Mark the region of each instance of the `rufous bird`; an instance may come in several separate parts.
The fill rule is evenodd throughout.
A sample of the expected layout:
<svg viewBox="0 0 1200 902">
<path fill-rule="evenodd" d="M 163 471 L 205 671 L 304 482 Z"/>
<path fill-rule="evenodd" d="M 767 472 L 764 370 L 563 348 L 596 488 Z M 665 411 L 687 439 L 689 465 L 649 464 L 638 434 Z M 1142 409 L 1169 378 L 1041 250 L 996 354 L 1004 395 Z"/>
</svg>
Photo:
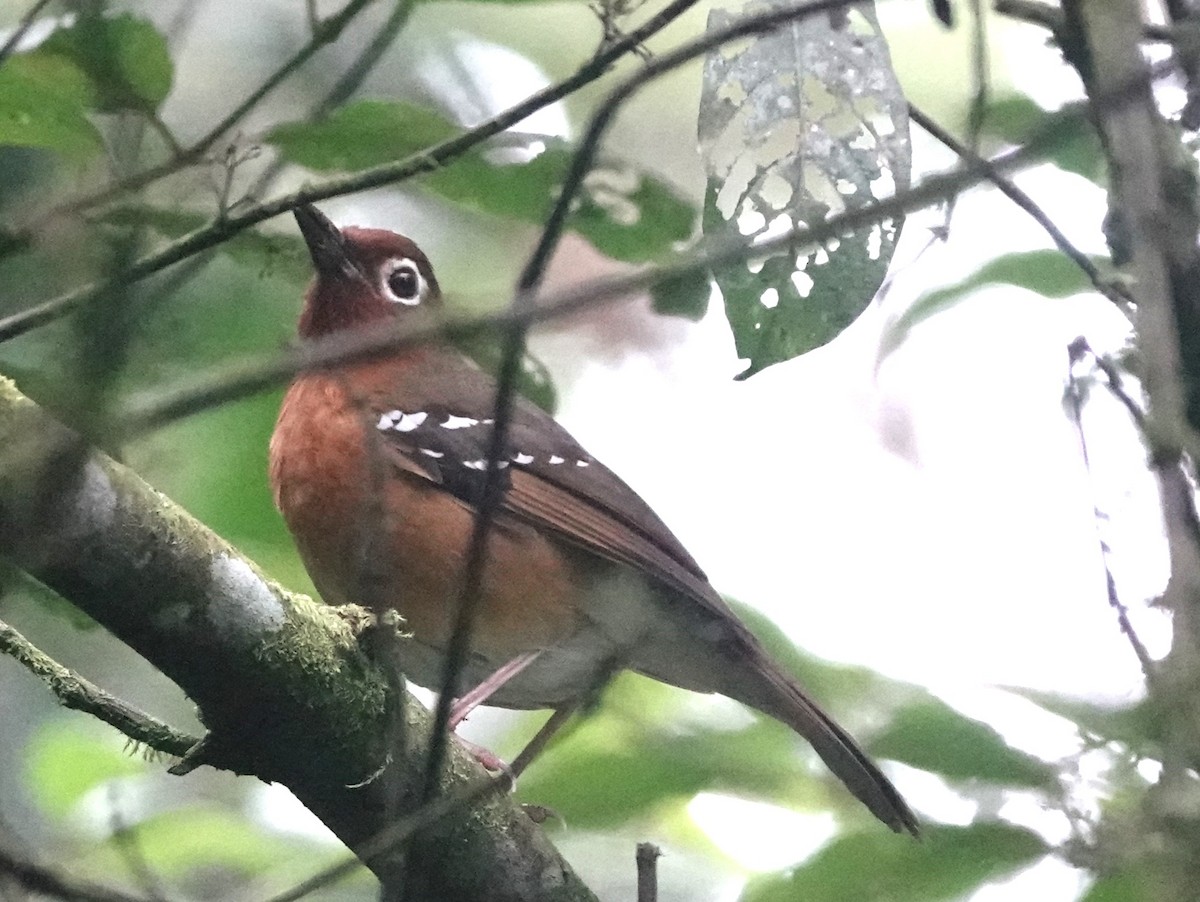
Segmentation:
<svg viewBox="0 0 1200 902">
<path fill-rule="evenodd" d="M 541 409 L 517 397 L 502 462 L 505 489 L 488 541 L 477 610 L 462 687 L 491 682 L 488 704 L 521 709 L 564 707 L 593 691 L 614 670 L 627 669 L 697 692 L 723 694 L 783 722 L 809 741 L 828 767 L 875 816 L 895 831 L 918 832 L 916 818 L 892 784 L 856 743 L 770 656 L 711 586 L 698 564 L 646 503 Z M 420 686 L 440 687 L 487 462 L 497 388 L 493 379 L 447 342 L 436 341 L 368 360 L 300 374 L 288 388 L 270 444 L 270 477 L 275 499 L 317 589 L 329 604 L 359 603 L 398 610 L 405 622 L 400 654 L 405 675 Z M 407 237 L 385 230 L 337 226 L 308 204 L 294 211 L 317 273 L 305 296 L 298 332 L 304 341 L 388 321 L 435 322 L 443 298 L 427 256 Z"/>
</svg>

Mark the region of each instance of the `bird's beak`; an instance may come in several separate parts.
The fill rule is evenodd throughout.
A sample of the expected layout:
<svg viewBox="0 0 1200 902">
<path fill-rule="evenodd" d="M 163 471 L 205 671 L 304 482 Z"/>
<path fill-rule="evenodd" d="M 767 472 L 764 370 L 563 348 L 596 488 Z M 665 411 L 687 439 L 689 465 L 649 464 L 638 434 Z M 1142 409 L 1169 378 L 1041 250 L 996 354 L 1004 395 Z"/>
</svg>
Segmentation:
<svg viewBox="0 0 1200 902">
<path fill-rule="evenodd" d="M 294 209 L 293 213 L 309 250 L 315 268 L 320 275 L 335 278 L 364 279 L 363 274 L 350 253 L 344 236 L 331 220 L 311 204 L 305 204 Z"/>
</svg>

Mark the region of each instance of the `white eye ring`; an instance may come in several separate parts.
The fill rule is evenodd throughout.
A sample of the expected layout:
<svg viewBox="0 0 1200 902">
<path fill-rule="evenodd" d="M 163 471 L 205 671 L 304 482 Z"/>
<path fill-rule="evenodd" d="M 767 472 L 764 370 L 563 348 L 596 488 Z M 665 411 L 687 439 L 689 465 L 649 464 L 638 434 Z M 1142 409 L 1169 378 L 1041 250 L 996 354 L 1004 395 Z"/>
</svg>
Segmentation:
<svg viewBox="0 0 1200 902">
<path fill-rule="evenodd" d="M 390 259 L 383 265 L 380 288 L 384 298 L 406 306 L 417 306 L 427 298 L 429 290 L 428 282 L 422 275 L 416 262 L 409 257 Z"/>
</svg>

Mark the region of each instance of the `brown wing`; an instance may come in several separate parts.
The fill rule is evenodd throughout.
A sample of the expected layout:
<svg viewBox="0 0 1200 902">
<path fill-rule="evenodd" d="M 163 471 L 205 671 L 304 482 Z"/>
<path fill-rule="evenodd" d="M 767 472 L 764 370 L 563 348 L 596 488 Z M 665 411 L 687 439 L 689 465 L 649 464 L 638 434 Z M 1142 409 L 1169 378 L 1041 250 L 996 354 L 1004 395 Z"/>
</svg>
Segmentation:
<svg viewBox="0 0 1200 902">
<path fill-rule="evenodd" d="M 737 621 L 706 578 L 701 568 L 657 515 L 625 482 L 589 455 L 561 425 L 537 407 L 519 398 L 514 410 L 504 457 L 506 488 L 503 511 L 604 558 L 638 569 L 653 581 L 695 601 L 715 615 Z M 423 386 L 407 387 L 408 409 L 389 408 L 387 397 L 371 400 L 379 431 L 394 451 L 403 455 L 405 468 L 417 468 L 470 506 L 476 505 L 481 494 L 491 433 L 495 386 L 488 375 L 474 369 L 464 372 L 460 361 L 446 360 L 447 369 L 453 367 L 453 378 L 437 378 L 429 361 L 425 361 Z"/>
</svg>

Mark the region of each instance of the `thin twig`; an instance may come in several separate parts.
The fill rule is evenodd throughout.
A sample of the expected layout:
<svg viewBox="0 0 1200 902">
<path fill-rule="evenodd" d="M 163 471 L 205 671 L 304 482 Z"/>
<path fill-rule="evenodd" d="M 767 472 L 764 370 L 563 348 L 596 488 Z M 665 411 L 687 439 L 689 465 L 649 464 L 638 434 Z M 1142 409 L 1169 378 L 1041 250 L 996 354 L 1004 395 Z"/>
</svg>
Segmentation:
<svg viewBox="0 0 1200 902">
<path fill-rule="evenodd" d="M 203 227 L 140 259 L 119 277 L 124 283 L 132 283 L 217 245 L 248 228 L 302 205 L 399 182 L 421 173 L 434 170 L 550 104 L 564 98 L 603 75 L 613 63 L 674 21 L 698 0 L 674 0 L 660 12 L 579 69 L 573 76 L 539 91 L 522 102 L 471 129 L 399 161 L 330 180 L 257 205 Z M 67 315 L 96 296 L 107 287 L 99 281 L 48 300 L 0 320 L 0 343 Z M 18 245 L 29 238 L 28 234 L 8 235 L 8 243 Z"/>
<path fill-rule="evenodd" d="M 909 104 L 908 110 L 911 119 L 970 166 L 976 168 L 1002 193 L 1028 214 L 1049 236 L 1057 248 L 1084 272 L 1097 290 L 1116 305 L 1128 316 L 1132 315 L 1133 303 L 1126 287 L 1118 281 L 1105 277 L 1089 257 L 1074 244 L 1028 194 L 986 160 L 959 142 L 934 120 L 914 105 Z"/>
<path fill-rule="evenodd" d="M 990 96 L 989 66 L 987 49 L 986 12 L 982 0 L 969 0 L 972 18 L 972 98 L 968 113 L 966 146 L 972 155 L 978 157 L 980 153 L 982 130 L 986 115 L 987 104 Z M 947 203 L 942 227 L 938 233 L 943 240 L 948 238 L 958 196 L 954 195 Z"/>
<path fill-rule="evenodd" d="M 1036 0 L 995 0 L 994 9 L 999 14 L 1045 28 L 1057 38 L 1066 24 L 1061 7 Z"/>
<path fill-rule="evenodd" d="M 365 842 L 355 847 L 353 856 L 311 877 L 284 892 L 270 898 L 267 902 L 294 902 L 318 890 L 331 885 L 356 872 L 373 858 L 387 854 L 420 832 L 461 808 L 494 794 L 504 792 L 511 788 L 511 779 L 503 774 L 497 777 L 485 779 L 478 783 L 431 801 L 377 833 Z"/>
<path fill-rule="evenodd" d="M 1091 465 L 1086 432 L 1083 425 L 1083 395 L 1073 370 L 1088 355 L 1108 379 L 1109 387 L 1131 413 L 1140 431 L 1144 428 L 1144 417 L 1138 407 L 1121 387 L 1119 374 L 1108 364 L 1101 366 L 1101 361 L 1083 337 L 1079 337 L 1068 346 L 1068 396 L 1073 421 L 1079 441 L 1083 466 L 1095 490 L 1095 477 Z M 1128 615 L 1128 609 L 1120 599 L 1112 569 L 1110 549 L 1101 531 L 1102 513 L 1097 505 L 1093 505 L 1093 520 L 1105 575 L 1108 601 L 1117 616 L 1119 627 L 1127 638 L 1148 682 L 1156 677 L 1156 664 L 1134 629 Z"/>
<path fill-rule="evenodd" d="M 10 849 L 0 843 L 0 874 L 7 874 L 28 891 L 70 902 L 153 902 L 148 900 L 95 884 L 69 877 L 56 870 L 38 864 L 18 856 Z"/>
<path fill-rule="evenodd" d="M 109 821 L 113 843 L 128 868 L 138 883 L 144 895 L 154 902 L 165 902 L 169 897 L 161 880 L 146 857 L 140 838 L 135 828 L 127 823 L 120 810 L 119 784 L 115 781 L 109 783 L 108 789 Z"/>
<path fill-rule="evenodd" d="M 315 119 L 326 114 L 349 98 L 365 80 L 391 46 L 408 21 L 415 5 L 415 0 L 396 0 L 392 11 L 376 34 L 315 109 L 312 115 Z"/>
<path fill-rule="evenodd" d="M 0 49 L 0 67 L 15 50 L 21 41 L 36 22 L 37 18 L 45 7 L 49 5 L 50 0 L 37 0 L 22 18 L 8 39 Z"/>
<path fill-rule="evenodd" d="M 284 63 L 204 136 L 166 161 L 88 195 L 56 205 L 41 215 L 22 231 L 32 233 L 63 216 L 71 215 L 107 202 L 123 194 L 139 190 L 200 160 L 207 151 L 232 129 L 268 95 L 323 47 L 336 41 L 347 26 L 372 0 L 348 0 L 347 4 L 336 14 L 320 22 L 307 43 Z"/>
<path fill-rule="evenodd" d="M 319 120 L 354 94 L 394 42 L 408 20 L 416 0 L 397 0 L 390 15 L 358 57 L 351 64 L 325 96 L 310 111 L 308 116 L 309 122 Z M 277 155 L 246 193 L 245 198 L 256 198 L 269 188 L 286 165 L 282 156 Z"/>
<path fill-rule="evenodd" d="M 651 81 L 727 42 L 769 31 L 814 14 L 849 5 L 854 0 L 808 0 L 790 7 L 770 10 L 745 17 L 724 28 L 713 30 L 657 57 L 612 91 L 593 115 L 588 128 L 577 149 L 541 235 L 518 280 L 516 294 L 510 308 L 514 319 L 505 332 L 492 416 L 494 420 L 486 453 L 487 465 L 457 603 L 454 627 L 446 652 L 426 771 L 424 800 L 436 794 L 442 761 L 446 751 L 448 727 L 460 676 L 468 660 L 472 630 L 481 595 L 487 539 L 507 488 L 502 468 L 528 324 L 521 316 L 536 310 L 536 295 L 550 257 L 563 233 L 570 209 L 598 151 L 600 140 L 616 112 L 632 94 Z"/>
<path fill-rule="evenodd" d="M 0 651 L 14 658 L 47 685 L 65 707 L 87 713 L 112 726 L 131 739 L 170 755 L 182 756 L 199 740 L 181 732 L 111 695 L 49 657 L 8 624 L 0 620 Z"/>
<path fill-rule="evenodd" d="M 637 902 L 658 902 L 657 860 L 662 854 L 661 850 L 657 845 L 647 842 L 639 842 L 636 849 L 637 887 Z"/>
<path fill-rule="evenodd" d="M 514 779 L 520 776 L 546 748 L 551 740 L 571 718 L 579 706 L 579 701 L 566 703 L 558 706 L 530 741 L 509 765 L 509 771 Z"/>
</svg>

